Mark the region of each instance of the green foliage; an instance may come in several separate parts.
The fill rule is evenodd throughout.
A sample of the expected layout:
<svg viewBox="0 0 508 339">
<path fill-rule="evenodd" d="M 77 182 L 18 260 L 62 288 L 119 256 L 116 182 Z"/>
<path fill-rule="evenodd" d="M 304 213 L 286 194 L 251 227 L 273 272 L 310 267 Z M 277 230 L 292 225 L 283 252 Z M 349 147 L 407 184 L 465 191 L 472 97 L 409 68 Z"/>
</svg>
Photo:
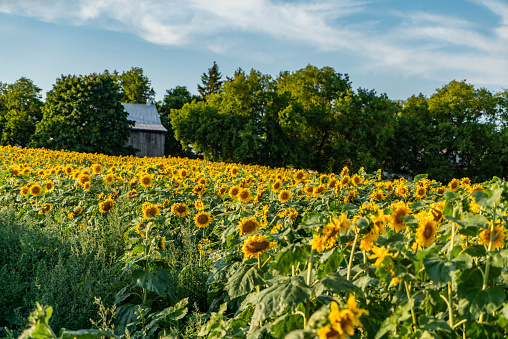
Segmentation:
<svg viewBox="0 0 508 339">
<path fill-rule="evenodd" d="M 506 138 L 503 126 L 507 108 L 502 92 L 495 96 L 484 88 L 477 89 L 463 81 L 452 81 L 436 91 L 428 100 L 422 95 L 410 97 L 402 106 L 397 130 L 391 148 L 393 167 L 400 169 L 394 172 L 411 176 L 423 172 L 428 173 L 431 178 L 444 181 L 467 176 L 478 182 L 505 172 L 506 162 Z"/>
<path fill-rule="evenodd" d="M 207 100 L 213 94 L 220 93 L 222 84 L 223 83 L 220 79 L 223 77 L 219 71 L 219 67 L 214 60 L 212 67 L 208 69 L 208 74 L 203 72 L 201 79 L 203 86 L 198 85 L 198 90 L 203 100 Z"/>
<path fill-rule="evenodd" d="M 15 329 L 22 328 L 35 300 L 55 305 L 52 326 L 58 330 L 62 328 L 90 328 L 90 319 L 97 319 L 96 309 L 93 305 L 95 297 L 100 297 L 107 306 L 113 304 L 115 290 L 124 283 L 124 278 L 118 275 L 114 265 L 116 258 L 115 253 L 123 250 L 122 234 L 117 231 L 118 220 L 112 218 L 111 223 L 103 224 L 104 232 L 82 232 L 78 234 L 65 234 L 57 223 L 46 221 L 46 228 L 41 228 L 37 222 L 26 220 L 22 222 L 15 219 L 17 211 L 12 206 L 1 210 L 0 227 L 0 279 L 9 283 L 0 285 L 0 327 Z"/>
<path fill-rule="evenodd" d="M 120 101 L 123 103 L 128 103 L 145 104 L 148 100 L 153 101 L 155 96 L 155 92 L 151 87 L 151 81 L 144 75 L 142 67 L 132 67 L 131 70 L 124 72 L 120 75 L 116 74 L 115 75 L 120 87 L 121 97 Z"/>
<path fill-rule="evenodd" d="M 35 134 L 30 145 L 36 147 L 43 147 L 51 149 L 62 149 L 81 152 L 100 153 L 112 155 L 127 154 L 132 154 L 132 147 L 125 146 L 129 137 L 132 122 L 127 119 L 127 115 L 120 102 L 119 90 L 112 76 L 106 72 L 102 74 L 93 74 L 85 76 L 63 76 L 57 80 L 52 90 L 48 92 L 46 102 L 43 108 L 43 119 L 37 126 Z"/>
<path fill-rule="evenodd" d="M 29 79 L 22 77 L 13 84 L 3 85 L 0 82 L 0 143 L 4 145 L 12 145 L 26 147 L 35 131 L 36 125 L 42 118 L 41 108 L 43 104 L 40 93 L 41 89 L 33 84 L 33 82 Z"/>
<path fill-rule="evenodd" d="M 158 104 L 158 110 L 162 124 L 168 131 L 165 136 L 165 155 L 191 157 L 193 153 L 184 151 L 181 144 L 175 138 L 170 116 L 171 110 L 180 110 L 186 103 L 190 103 L 194 101 L 198 101 L 202 100 L 200 96 L 192 95 L 185 86 L 177 86 L 176 88 L 167 90 L 162 102 Z"/>
</svg>

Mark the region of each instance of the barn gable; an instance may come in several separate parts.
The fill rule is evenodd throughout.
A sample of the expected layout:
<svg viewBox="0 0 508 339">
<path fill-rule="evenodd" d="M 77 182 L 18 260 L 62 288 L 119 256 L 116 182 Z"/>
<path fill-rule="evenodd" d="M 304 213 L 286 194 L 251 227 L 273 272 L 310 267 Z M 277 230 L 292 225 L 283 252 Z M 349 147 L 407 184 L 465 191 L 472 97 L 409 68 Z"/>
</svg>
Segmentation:
<svg viewBox="0 0 508 339">
<path fill-rule="evenodd" d="M 157 157 L 164 156 L 165 138 L 167 130 L 161 123 L 159 115 L 155 105 L 149 104 L 138 104 L 122 103 L 124 109 L 128 114 L 128 119 L 134 121 L 135 125 L 131 130 L 131 134 L 126 145 L 130 145 L 139 150 L 136 154 L 136 156 L 145 157 Z"/>
</svg>

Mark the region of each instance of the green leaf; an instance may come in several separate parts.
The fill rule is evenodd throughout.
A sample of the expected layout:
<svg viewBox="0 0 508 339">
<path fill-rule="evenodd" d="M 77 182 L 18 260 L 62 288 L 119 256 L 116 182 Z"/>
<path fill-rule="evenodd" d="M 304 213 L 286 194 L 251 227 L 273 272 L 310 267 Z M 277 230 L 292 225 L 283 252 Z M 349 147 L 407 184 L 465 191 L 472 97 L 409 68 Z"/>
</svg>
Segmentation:
<svg viewBox="0 0 508 339">
<path fill-rule="evenodd" d="M 154 292 L 160 296 L 164 295 L 165 292 L 170 282 L 170 275 L 166 270 L 161 268 L 156 269 L 152 271 L 135 270 L 132 274 L 132 277 L 135 284 L 140 287 L 148 290 Z"/>
<path fill-rule="evenodd" d="M 417 182 L 421 180 L 426 179 L 428 176 L 428 174 L 420 174 L 416 176 L 415 176 L 413 180 L 413 182 Z"/>
<path fill-rule="evenodd" d="M 115 312 L 115 320 L 116 318 L 115 329 L 120 333 L 124 333 L 127 328 L 132 333 L 138 323 L 142 311 L 145 316 L 150 310 L 149 306 L 144 305 L 124 304 L 117 308 Z"/>
<path fill-rule="evenodd" d="M 249 300 L 249 304 L 255 305 L 255 309 L 251 321 L 250 332 L 261 323 L 260 322 L 268 318 L 282 313 L 288 306 L 295 306 L 306 301 L 310 298 L 310 289 L 305 282 L 304 278 L 300 276 L 292 276 L 289 281 L 287 280 L 281 280 L 276 284 L 262 291 Z"/>
<path fill-rule="evenodd" d="M 303 328 L 303 317 L 299 314 L 289 314 L 287 313 L 282 316 L 278 318 L 273 324 L 270 329 L 272 331 L 271 336 L 274 338 L 285 338 L 286 334 L 288 334 L 292 329 L 297 328 Z"/>
<path fill-rule="evenodd" d="M 504 290 L 498 287 L 492 287 L 484 290 L 473 291 L 469 291 L 468 297 L 470 304 L 469 310 L 475 318 L 479 317 L 483 313 L 493 313 L 496 309 L 502 305 L 506 297 Z"/>
<path fill-rule="evenodd" d="M 340 212 L 344 213 L 348 211 L 352 211 L 358 209 L 358 206 L 355 205 L 350 203 L 347 203 L 342 206 L 342 211 Z"/>
<path fill-rule="evenodd" d="M 353 225 L 357 227 L 361 230 L 368 228 L 370 224 L 368 219 L 364 217 L 360 217 Z"/>
<path fill-rule="evenodd" d="M 384 320 L 380 327 L 380 329 L 375 335 L 374 339 L 379 339 L 383 337 L 387 333 L 392 333 L 396 331 L 398 323 L 407 320 L 411 316 L 409 312 L 413 304 L 410 302 L 405 302 L 400 304 L 394 312 Z"/>
<path fill-rule="evenodd" d="M 493 251 L 489 252 L 489 254 L 492 258 L 492 265 L 498 267 L 504 267 L 508 266 L 508 252 L 507 248 L 499 251 Z"/>
<path fill-rule="evenodd" d="M 451 272 L 456 270 L 454 263 L 443 259 L 434 253 L 428 254 L 423 261 L 425 269 L 431 280 L 438 283 L 446 283 L 451 281 Z"/>
<path fill-rule="evenodd" d="M 320 257 L 319 261 L 321 264 L 321 268 L 318 270 L 317 275 L 320 278 L 327 275 L 329 272 L 336 271 L 339 267 L 339 265 L 344 261 L 344 257 L 340 251 L 337 247 L 333 248 L 333 249 L 326 252 Z"/>
<path fill-rule="evenodd" d="M 230 278 L 225 287 L 229 295 L 232 299 L 245 294 L 249 293 L 253 290 L 255 286 L 261 285 L 265 283 L 263 276 L 263 272 L 259 270 L 257 266 L 250 267 L 245 266 L 240 269 Z"/>
<path fill-rule="evenodd" d="M 86 330 L 70 331 L 64 331 L 61 335 L 61 339 L 93 339 L 105 337 L 116 338 L 121 338 L 117 336 L 110 332 L 96 329 L 84 329 Z"/>
<path fill-rule="evenodd" d="M 359 287 L 358 287 L 339 274 L 338 272 L 332 272 L 327 274 L 324 278 L 319 279 L 317 283 L 315 283 L 312 289 L 315 296 L 322 294 L 324 292 L 328 292 L 346 294 L 351 293 L 358 294 L 362 293 Z"/>
<path fill-rule="evenodd" d="M 444 199 L 447 200 L 453 200 L 457 199 L 458 196 L 457 193 L 453 192 L 448 189 L 444 192 Z"/>
<path fill-rule="evenodd" d="M 285 338 L 286 339 L 314 339 L 316 338 L 316 334 L 315 331 L 303 329 L 299 329 L 289 333 Z"/>
<path fill-rule="evenodd" d="M 293 264 L 296 267 L 298 263 L 302 264 L 306 263 L 309 257 L 310 253 L 310 246 L 297 243 L 298 244 L 292 244 L 282 249 L 277 255 L 274 262 L 271 263 L 271 266 L 279 272 L 287 274 L 291 273 Z"/>
<path fill-rule="evenodd" d="M 313 229 L 320 228 L 327 223 L 327 219 L 324 217 L 322 213 L 316 212 L 312 212 L 308 214 L 306 214 L 298 228 L 308 228 Z"/>
</svg>

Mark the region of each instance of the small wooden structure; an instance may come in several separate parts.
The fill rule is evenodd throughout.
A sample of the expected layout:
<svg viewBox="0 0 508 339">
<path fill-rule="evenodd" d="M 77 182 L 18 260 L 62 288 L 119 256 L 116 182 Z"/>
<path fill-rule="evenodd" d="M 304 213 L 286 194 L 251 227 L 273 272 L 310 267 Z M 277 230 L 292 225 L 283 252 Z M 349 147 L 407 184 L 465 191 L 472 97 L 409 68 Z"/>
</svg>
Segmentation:
<svg viewBox="0 0 508 339">
<path fill-rule="evenodd" d="M 136 156 L 143 157 L 159 157 L 164 156 L 165 140 L 165 135 L 168 131 L 161 123 L 159 115 L 155 105 L 151 104 L 151 102 L 147 102 L 147 104 L 138 104 L 122 103 L 124 109 L 128 114 L 128 119 L 136 122 L 132 130 L 127 145 L 130 145 L 139 150 L 136 154 Z"/>
</svg>

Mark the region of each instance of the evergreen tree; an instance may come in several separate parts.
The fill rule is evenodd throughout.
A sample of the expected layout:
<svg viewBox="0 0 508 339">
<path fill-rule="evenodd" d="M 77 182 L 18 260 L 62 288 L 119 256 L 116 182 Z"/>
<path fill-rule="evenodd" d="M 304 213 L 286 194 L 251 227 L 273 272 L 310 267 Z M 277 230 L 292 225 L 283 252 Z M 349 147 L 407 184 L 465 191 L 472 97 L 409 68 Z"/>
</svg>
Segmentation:
<svg viewBox="0 0 508 339">
<path fill-rule="evenodd" d="M 208 74 L 204 73 L 201 77 L 202 82 L 203 86 L 198 85 L 198 90 L 202 98 L 206 101 L 208 97 L 212 94 L 220 93 L 223 81 L 219 80 L 223 77 L 219 71 L 219 67 L 214 60 L 212 67 L 208 69 Z"/>
</svg>

